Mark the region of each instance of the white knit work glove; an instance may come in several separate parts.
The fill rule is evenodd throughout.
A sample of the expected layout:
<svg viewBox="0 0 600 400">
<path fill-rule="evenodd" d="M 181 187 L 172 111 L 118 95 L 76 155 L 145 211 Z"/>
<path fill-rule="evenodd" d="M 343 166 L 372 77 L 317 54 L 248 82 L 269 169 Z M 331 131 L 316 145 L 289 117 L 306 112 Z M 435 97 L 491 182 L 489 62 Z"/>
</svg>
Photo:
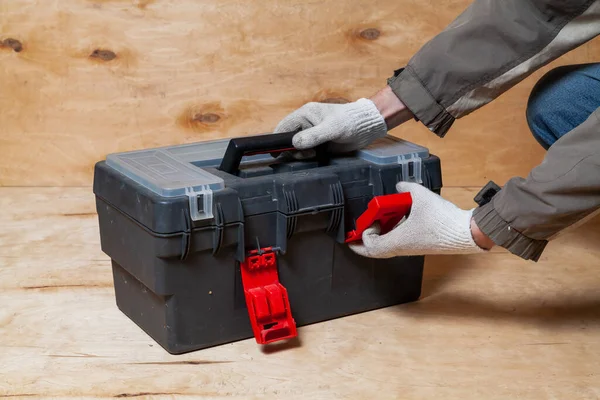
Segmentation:
<svg viewBox="0 0 600 400">
<path fill-rule="evenodd" d="M 310 102 L 285 117 L 275 128 L 274 133 L 290 132 L 300 130 L 293 138 L 293 146 L 299 150 L 308 150 L 330 141 L 329 150 L 333 152 L 348 152 L 364 148 L 377 138 L 385 136 L 387 132 L 387 126 L 383 117 L 372 101 L 364 97 L 354 102 L 345 104 L 335 104 Z"/>
<path fill-rule="evenodd" d="M 485 252 L 474 242 L 471 232 L 470 223 L 473 210 L 463 210 L 440 196 L 419 184 L 406 182 L 401 182 L 396 185 L 397 192 L 410 192 L 412 199 L 412 205 L 408 218 L 403 219 L 395 228 L 386 234 L 380 235 L 378 224 L 374 224 L 363 232 L 362 242 L 349 243 L 350 249 L 363 256 L 373 258 L 389 258 L 397 256 L 411 256 L 441 254 L 464 254 Z"/>
</svg>

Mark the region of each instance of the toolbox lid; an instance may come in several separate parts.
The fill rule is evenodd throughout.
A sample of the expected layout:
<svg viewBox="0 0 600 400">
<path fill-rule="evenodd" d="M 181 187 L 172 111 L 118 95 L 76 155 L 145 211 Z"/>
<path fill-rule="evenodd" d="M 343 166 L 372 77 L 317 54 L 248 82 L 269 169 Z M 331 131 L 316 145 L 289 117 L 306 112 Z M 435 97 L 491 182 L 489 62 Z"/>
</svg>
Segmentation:
<svg viewBox="0 0 600 400">
<path fill-rule="evenodd" d="M 179 157 L 167 148 L 152 149 L 112 154 L 107 155 L 107 164 L 142 185 L 164 197 L 174 197 L 186 194 L 186 189 L 197 190 L 207 189 L 216 190 L 224 188 L 224 183 L 223 179 L 212 174 Z M 210 151 L 205 148 L 198 148 L 199 153 Z"/>
<path fill-rule="evenodd" d="M 190 191 L 217 190 L 224 188 L 224 183 L 223 179 L 201 168 L 204 167 L 218 167 L 225 153 L 229 139 L 217 140 L 111 154 L 107 155 L 107 164 L 143 186 L 164 197 L 174 197 L 184 195 Z M 375 141 L 365 148 L 357 152 L 357 157 L 378 165 L 405 163 L 407 159 L 426 158 L 430 155 L 428 149 L 402 139 L 388 135 Z M 248 163 L 272 159 L 269 154 L 256 154 L 245 158 L 244 162 Z"/>
<path fill-rule="evenodd" d="M 416 158 L 427 158 L 429 155 L 429 150 L 426 148 L 393 136 L 388 135 L 373 142 L 364 149 L 358 151 L 357 157 L 378 165 L 382 165 L 402 163 L 407 159 Z"/>
<path fill-rule="evenodd" d="M 223 179 L 212 174 L 186 161 L 172 152 L 170 148 L 151 149 L 112 154 L 108 155 L 106 161 L 107 165 L 122 173 L 139 184 L 164 197 L 175 197 L 185 195 L 189 197 L 191 220 L 199 220 L 213 217 L 212 208 L 213 191 L 223 189 L 225 185 Z M 211 145 L 206 146 L 196 146 L 195 149 L 199 156 L 211 154 Z"/>
<path fill-rule="evenodd" d="M 403 181 L 409 181 L 418 183 L 422 183 L 422 173 L 421 160 L 425 158 L 429 157 L 429 150 L 426 148 L 407 141 L 388 135 L 373 142 L 364 149 L 358 151 L 358 157 L 374 164 L 381 165 L 398 164 L 402 165 L 401 176 Z"/>
<path fill-rule="evenodd" d="M 212 193 L 225 187 L 224 180 L 202 168 L 219 166 L 229 143 L 229 139 L 216 140 L 126 152 L 109 154 L 106 160 L 107 165 L 150 190 L 164 197 L 176 197 L 184 195 L 189 196 L 191 216 L 193 220 L 212 218 Z M 418 161 L 429 156 L 428 149 L 398 138 L 388 135 L 375 141 L 367 147 L 357 152 L 356 157 L 378 165 L 397 164 L 405 164 Z M 256 154 L 244 158 L 244 164 L 272 159 L 271 154 Z M 419 175 L 411 178 L 420 181 L 420 167 L 413 170 Z M 403 174 L 408 172 L 409 168 L 403 168 Z"/>
</svg>

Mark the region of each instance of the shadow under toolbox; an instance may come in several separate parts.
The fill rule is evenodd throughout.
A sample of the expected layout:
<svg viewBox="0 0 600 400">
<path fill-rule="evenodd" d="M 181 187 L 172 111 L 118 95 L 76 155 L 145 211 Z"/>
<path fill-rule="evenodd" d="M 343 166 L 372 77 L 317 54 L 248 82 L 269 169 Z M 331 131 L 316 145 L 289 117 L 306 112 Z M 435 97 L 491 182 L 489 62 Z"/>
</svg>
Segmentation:
<svg viewBox="0 0 600 400">
<path fill-rule="evenodd" d="M 262 344 L 295 337 L 299 326 L 416 300 L 420 297 L 424 258 L 420 257 L 403 257 L 391 259 L 372 259 L 361 257 L 350 250 L 345 240 L 371 201 L 378 196 L 394 194 L 396 183 L 401 180 L 418 182 L 439 194 L 442 187 L 440 161 L 425 148 L 390 136 L 378 140 L 365 149 L 347 155 L 329 155 L 319 151 L 314 159 L 297 161 L 274 158 L 269 154 L 291 147 L 291 133 L 276 135 L 264 135 L 112 154 L 95 166 L 94 183 L 102 249 L 111 259 L 118 308 L 169 352 L 177 354 L 253 337 Z"/>
</svg>

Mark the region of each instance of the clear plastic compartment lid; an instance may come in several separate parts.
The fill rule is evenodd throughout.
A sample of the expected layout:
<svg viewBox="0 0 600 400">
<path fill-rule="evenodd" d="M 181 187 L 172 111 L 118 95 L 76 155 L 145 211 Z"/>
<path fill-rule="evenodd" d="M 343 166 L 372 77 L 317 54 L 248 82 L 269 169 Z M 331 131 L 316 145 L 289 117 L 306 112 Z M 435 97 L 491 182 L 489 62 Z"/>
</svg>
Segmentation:
<svg viewBox="0 0 600 400">
<path fill-rule="evenodd" d="M 225 187 L 223 179 L 207 171 L 202 167 L 218 167 L 229 143 L 229 139 L 211 141 L 111 154 L 107 156 L 107 165 L 122 173 L 139 184 L 164 197 L 188 196 L 190 200 L 190 211 L 194 220 L 212 218 L 212 193 Z M 366 148 L 358 152 L 357 157 L 378 165 L 395 164 L 407 164 L 402 173 L 405 178 L 420 181 L 420 160 L 429 155 L 428 149 L 389 135 L 374 142 Z M 245 163 L 273 159 L 269 154 L 259 154 L 244 158 Z M 412 168 L 416 176 L 408 176 L 408 162 L 419 163 Z"/>
<path fill-rule="evenodd" d="M 215 152 L 223 145 L 210 142 L 194 144 L 118 153 L 108 155 L 106 161 L 107 165 L 122 173 L 139 184 L 164 197 L 175 197 L 185 195 L 189 197 L 191 219 L 196 220 L 212 218 L 212 191 L 223 189 L 225 185 L 223 179 L 191 163 L 191 160 L 215 159 Z"/>
<path fill-rule="evenodd" d="M 427 158 L 429 155 L 429 150 L 426 148 L 393 136 L 388 135 L 376 140 L 364 149 L 358 151 L 358 157 L 375 164 L 381 165 L 396 164 L 410 158 Z"/>
<path fill-rule="evenodd" d="M 358 157 L 375 164 L 380 165 L 398 164 L 402 165 L 401 180 L 422 183 L 422 159 L 429 157 L 429 150 L 426 148 L 407 141 L 402 139 L 388 135 L 375 141 L 364 149 L 358 151 Z"/>
</svg>

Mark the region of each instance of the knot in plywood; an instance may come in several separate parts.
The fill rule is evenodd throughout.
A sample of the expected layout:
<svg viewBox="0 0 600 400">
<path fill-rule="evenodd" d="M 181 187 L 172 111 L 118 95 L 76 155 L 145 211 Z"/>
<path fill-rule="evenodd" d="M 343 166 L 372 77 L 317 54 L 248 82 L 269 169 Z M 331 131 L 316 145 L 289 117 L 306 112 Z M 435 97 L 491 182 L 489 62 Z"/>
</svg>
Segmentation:
<svg viewBox="0 0 600 400">
<path fill-rule="evenodd" d="M 116 58 L 118 56 L 113 51 L 104 49 L 96 49 L 91 53 L 89 57 L 94 59 L 98 59 L 104 61 L 110 61 Z"/>
<path fill-rule="evenodd" d="M 198 104 L 190 105 L 181 113 L 177 119 L 177 124 L 182 127 L 197 132 L 205 132 L 212 131 L 217 128 L 221 129 L 225 129 L 227 125 L 228 116 L 225 112 L 220 102 L 210 102 L 203 104 Z"/>
<path fill-rule="evenodd" d="M 361 38 L 368 40 L 375 40 L 379 37 L 381 33 L 378 29 L 374 28 L 369 28 L 362 30 L 359 34 Z"/>
<path fill-rule="evenodd" d="M 218 121 L 219 121 L 220 117 L 219 115 L 212 113 L 198 113 L 194 115 L 193 114 L 192 120 L 197 122 L 206 123 L 214 123 Z"/>
<path fill-rule="evenodd" d="M 6 48 L 10 48 L 14 51 L 16 52 L 20 52 L 23 50 L 23 46 L 21 42 L 19 40 L 12 38 L 7 38 L 0 42 L 0 47 Z"/>
</svg>

